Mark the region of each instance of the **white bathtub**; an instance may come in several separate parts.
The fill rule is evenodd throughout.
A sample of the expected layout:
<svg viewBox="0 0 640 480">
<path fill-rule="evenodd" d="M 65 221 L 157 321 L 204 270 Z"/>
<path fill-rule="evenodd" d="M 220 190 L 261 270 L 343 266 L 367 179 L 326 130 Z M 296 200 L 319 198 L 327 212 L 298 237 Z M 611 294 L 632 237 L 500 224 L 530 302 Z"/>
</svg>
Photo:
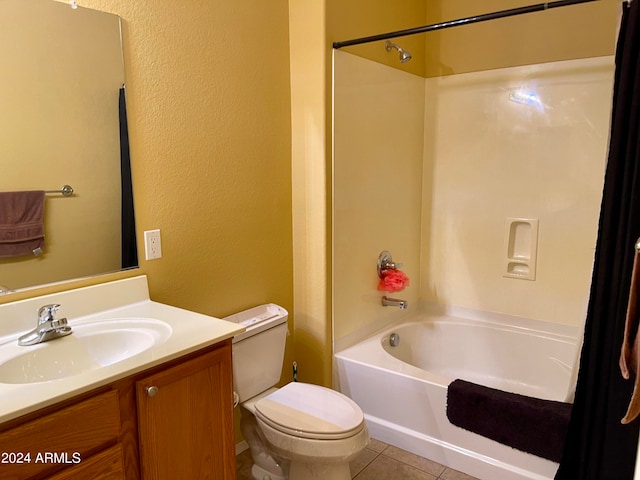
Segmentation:
<svg viewBox="0 0 640 480">
<path fill-rule="evenodd" d="M 570 391 L 571 371 L 577 352 L 578 328 L 507 316 L 481 313 L 458 309 L 455 316 L 429 314 L 418 320 L 396 325 L 336 354 L 339 389 L 358 403 L 364 412 L 369 430 L 373 437 L 484 480 L 552 479 L 557 469 L 557 463 L 516 450 L 450 424 L 446 416 L 447 384 L 457 378 L 508 391 L 541 398 L 564 401 Z M 401 341 L 397 347 L 389 346 L 389 334 L 398 333 Z"/>
</svg>

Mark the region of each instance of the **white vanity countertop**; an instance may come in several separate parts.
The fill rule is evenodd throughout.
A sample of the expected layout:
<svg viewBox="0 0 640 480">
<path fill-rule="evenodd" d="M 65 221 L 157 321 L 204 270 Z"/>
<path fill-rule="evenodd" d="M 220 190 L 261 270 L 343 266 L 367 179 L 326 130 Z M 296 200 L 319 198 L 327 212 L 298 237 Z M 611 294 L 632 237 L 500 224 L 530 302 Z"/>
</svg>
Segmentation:
<svg viewBox="0 0 640 480">
<path fill-rule="evenodd" d="M 159 303 L 150 300 L 145 276 L 131 278 L 0 305 L 0 347 L 17 341 L 18 336 L 36 327 L 38 307 L 48 304 L 57 303 L 61 305 L 57 318 L 67 318 L 70 326 L 102 319 L 121 319 L 138 318 L 160 320 L 170 326 L 171 332 L 167 340 L 136 355 L 113 364 L 55 380 L 33 383 L 18 384 L 0 383 L 0 423 L 34 411 L 88 391 L 230 338 L 244 331 L 245 327 L 231 322 Z M 47 342 L 63 342 L 67 336 Z M 27 351 L 30 347 L 21 347 Z"/>
</svg>

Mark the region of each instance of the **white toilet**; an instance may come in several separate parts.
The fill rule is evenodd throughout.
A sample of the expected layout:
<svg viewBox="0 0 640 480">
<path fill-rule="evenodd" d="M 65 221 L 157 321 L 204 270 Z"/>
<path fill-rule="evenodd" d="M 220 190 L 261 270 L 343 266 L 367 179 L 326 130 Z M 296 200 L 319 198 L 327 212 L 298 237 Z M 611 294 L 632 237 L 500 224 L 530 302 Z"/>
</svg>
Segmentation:
<svg viewBox="0 0 640 480">
<path fill-rule="evenodd" d="M 286 310 L 274 304 L 267 304 L 224 318 L 247 326 L 247 330 L 233 339 L 233 363 L 234 389 L 242 410 L 241 424 L 243 435 L 250 447 L 253 460 L 252 475 L 255 480 L 305 480 L 309 479 L 338 480 L 350 480 L 349 462 L 367 445 L 369 438 L 362 411 L 355 402 L 338 392 L 325 387 L 297 382 L 292 382 L 278 389 L 272 387 L 280 381 L 284 355 L 288 314 Z"/>
</svg>

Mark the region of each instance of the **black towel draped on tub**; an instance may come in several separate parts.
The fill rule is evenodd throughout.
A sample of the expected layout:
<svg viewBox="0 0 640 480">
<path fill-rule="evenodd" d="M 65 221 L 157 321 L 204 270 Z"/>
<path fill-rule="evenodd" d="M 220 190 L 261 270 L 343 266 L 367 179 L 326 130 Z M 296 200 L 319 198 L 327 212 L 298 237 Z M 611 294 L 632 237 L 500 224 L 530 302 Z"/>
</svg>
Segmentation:
<svg viewBox="0 0 640 480">
<path fill-rule="evenodd" d="M 503 391 L 457 379 L 448 386 L 447 417 L 452 424 L 522 451 L 557 462 L 559 462 L 561 457 L 572 405 L 568 403 L 541 399 Z"/>
</svg>

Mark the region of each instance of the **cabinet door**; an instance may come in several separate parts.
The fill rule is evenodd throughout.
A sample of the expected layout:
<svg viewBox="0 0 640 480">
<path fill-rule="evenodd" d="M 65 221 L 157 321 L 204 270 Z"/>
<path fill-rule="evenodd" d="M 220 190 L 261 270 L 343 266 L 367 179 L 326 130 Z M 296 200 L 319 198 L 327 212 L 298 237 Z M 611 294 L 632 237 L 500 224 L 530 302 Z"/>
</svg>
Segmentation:
<svg viewBox="0 0 640 480">
<path fill-rule="evenodd" d="M 139 443 L 142 479 L 208 479 L 217 480 L 235 479 L 235 448 L 233 422 L 233 410 L 230 341 L 222 347 L 136 382 L 136 390 L 138 413 Z"/>
</svg>

